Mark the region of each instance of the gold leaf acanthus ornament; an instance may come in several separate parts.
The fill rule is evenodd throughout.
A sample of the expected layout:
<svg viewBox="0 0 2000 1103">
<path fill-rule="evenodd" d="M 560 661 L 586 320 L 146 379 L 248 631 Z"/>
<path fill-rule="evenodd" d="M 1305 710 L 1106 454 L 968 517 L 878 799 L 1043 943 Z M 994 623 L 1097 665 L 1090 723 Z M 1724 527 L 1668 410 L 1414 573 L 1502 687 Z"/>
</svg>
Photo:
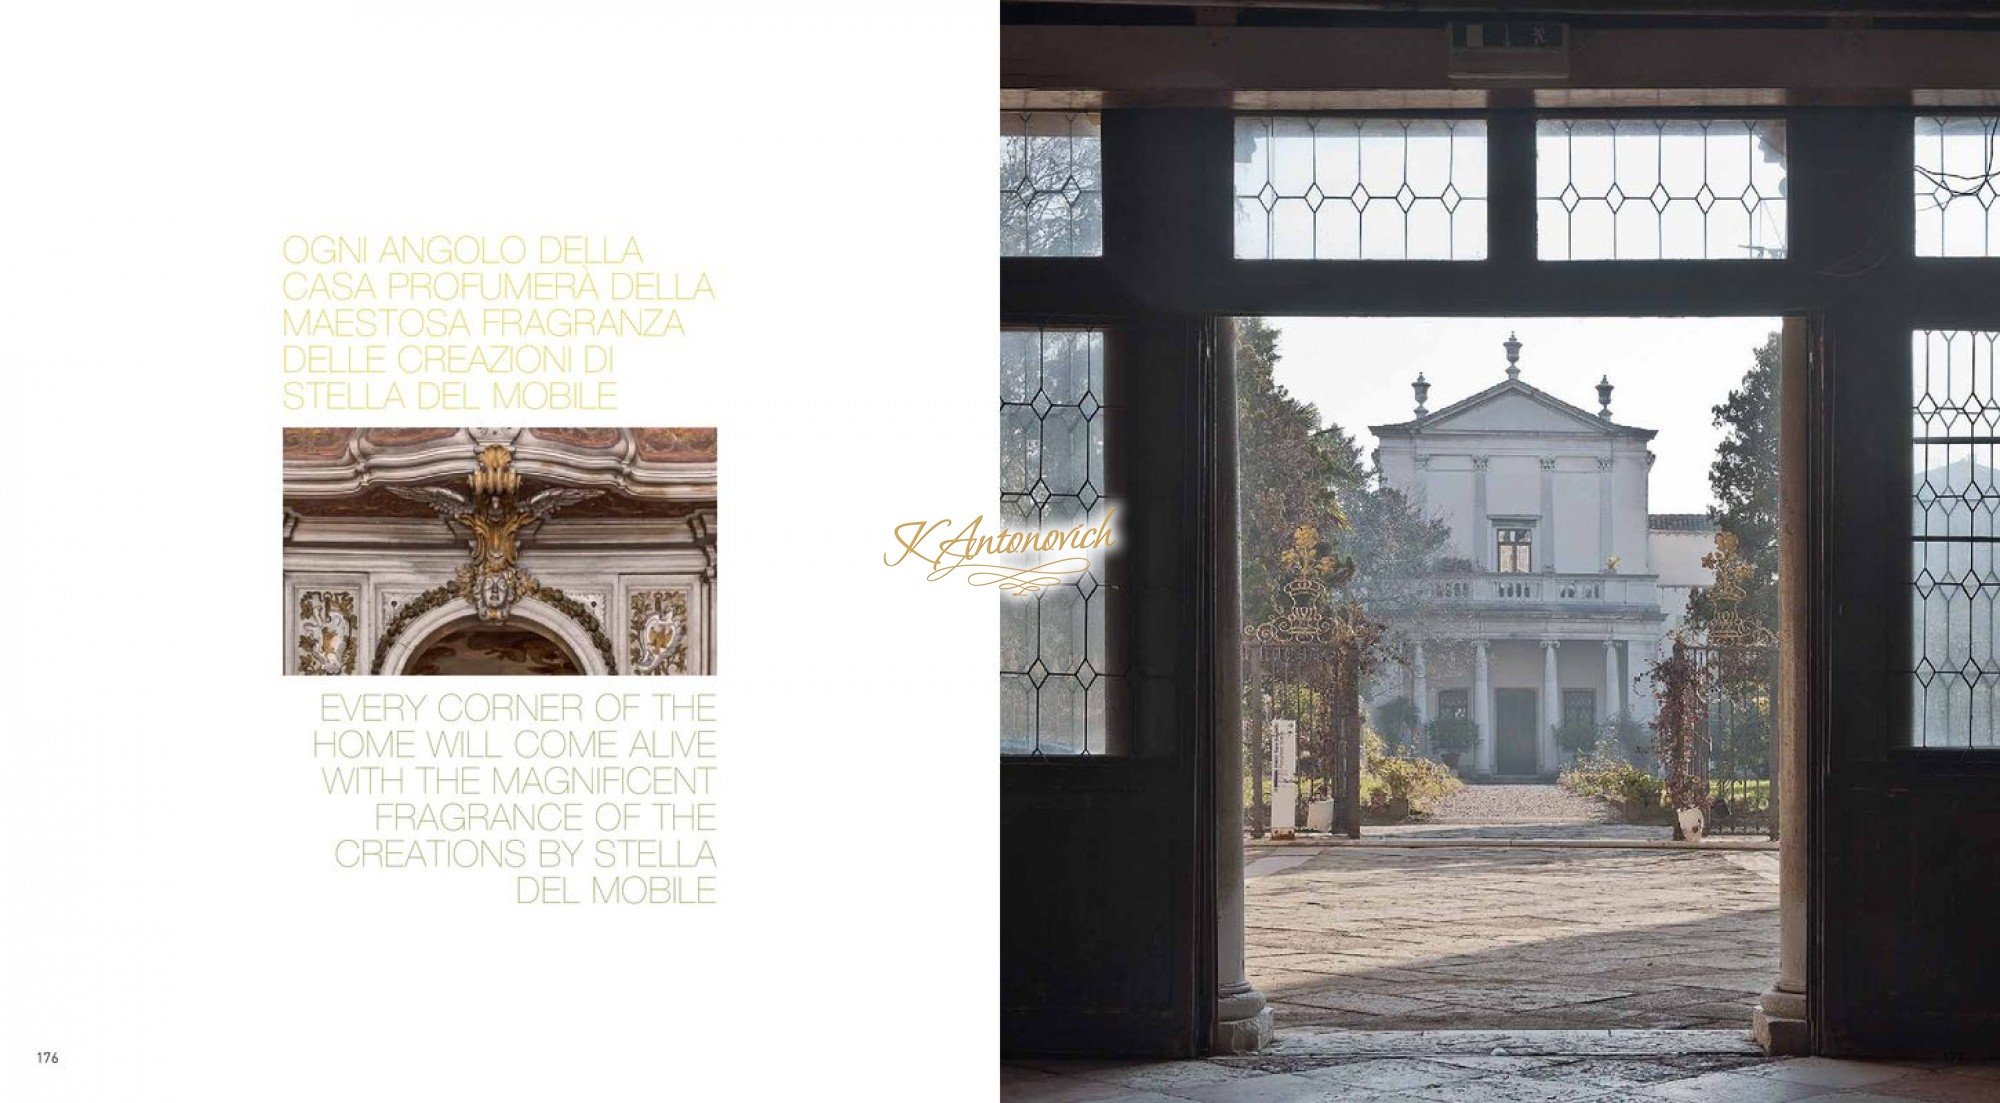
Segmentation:
<svg viewBox="0 0 2000 1103">
<path fill-rule="evenodd" d="M 517 567 L 522 543 L 547 518 L 562 508 L 599 495 L 601 491 L 562 487 L 543 490 L 520 500 L 521 477 L 512 465 L 514 449 L 504 444 L 487 444 L 480 450 L 475 468 L 468 477 L 470 495 L 437 486 L 388 487 L 395 495 L 430 506 L 454 532 L 467 538 L 469 561 L 457 573 L 460 594 L 490 622 L 504 621 L 516 598 L 533 594 L 539 587 L 532 577 Z"/>
<path fill-rule="evenodd" d="M 1336 586 L 1346 586 L 1355 576 L 1356 565 L 1350 556 L 1321 554 L 1319 530 L 1308 523 L 1294 528 L 1292 547 L 1279 555 L 1280 564 L 1294 575 L 1280 588 L 1289 604 L 1267 621 L 1243 626 L 1243 638 L 1245 643 L 1265 645 L 1339 644 L 1368 647 L 1381 636 L 1382 625 L 1369 619 L 1353 602 L 1336 603 L 1328 579 Z M 1344 520 L 1336 517 L 1336 525 L 1345 525 Z"/>
<path fill-rule="evenodd" d="M 1708 591 L 1712 604 L 1712 612 L 1706 627 L 1706 637 L 1709 644 L 1723 647 L 1766 646 L 1774 641 L 1769 628 L 1745 618 L 1741 607 L 1748 594 L 1748 584 L 1755 568 L 1740 555 L 1738 536 L 1725 530 L 1716 534 L 1714 551 L 1703 556 L 1702 565 L 1713 573 L 1713 581 Z"/>
</svg>

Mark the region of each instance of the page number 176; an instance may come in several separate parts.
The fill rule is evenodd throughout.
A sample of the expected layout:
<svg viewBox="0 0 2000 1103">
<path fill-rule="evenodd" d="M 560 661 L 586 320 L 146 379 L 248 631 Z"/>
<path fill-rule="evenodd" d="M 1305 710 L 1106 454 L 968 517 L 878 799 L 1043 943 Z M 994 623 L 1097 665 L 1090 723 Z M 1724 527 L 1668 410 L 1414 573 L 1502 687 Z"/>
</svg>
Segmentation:
<svg viewBox="0 0 2000 1103">
<path fill-rule="evenodd" d="M 37 1063 L 43 1065 L 52 1065 L 59 1064 L 59 1054 L 55 1051 L 37 1051 Z"/>
</svg>

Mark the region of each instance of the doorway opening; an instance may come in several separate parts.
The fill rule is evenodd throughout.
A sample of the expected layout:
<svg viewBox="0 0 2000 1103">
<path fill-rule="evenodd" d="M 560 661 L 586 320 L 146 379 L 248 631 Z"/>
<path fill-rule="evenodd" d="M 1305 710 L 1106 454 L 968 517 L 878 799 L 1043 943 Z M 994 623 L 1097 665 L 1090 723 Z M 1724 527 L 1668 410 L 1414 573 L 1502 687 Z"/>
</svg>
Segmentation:
<svg viewBox="0 0 2000 1103">
<path fill-rule="evenodd" d="M 1248 979 L 1269 1000 L 1280 1035 L 1359 1030 L 1749 1029 L 1757 1000 L 1779 974 L 1778 759 L 1790 718 L 1782 673 L 1793 626 L 1780 597 L 1780 510 L 1779 383 L 1788 321 L 1774 318 L 1371 318 L 1239 318 L 1236 335 L 1239 573 L 1244 629 L 1245 944 Z"/>
</svg>

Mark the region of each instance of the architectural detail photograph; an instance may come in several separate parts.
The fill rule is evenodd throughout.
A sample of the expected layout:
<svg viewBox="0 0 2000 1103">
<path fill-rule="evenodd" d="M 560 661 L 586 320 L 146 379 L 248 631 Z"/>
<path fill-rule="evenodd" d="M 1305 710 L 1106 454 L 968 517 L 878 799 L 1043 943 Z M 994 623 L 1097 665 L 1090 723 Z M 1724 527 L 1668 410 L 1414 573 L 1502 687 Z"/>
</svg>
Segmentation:
<svg viewBox="0 0 2000 1103">
<path fill-rule="evenodd" d="M 998 222 L 1002 501 L 1090 490 L 1135 535 L 1091 583 L 1003 607 L 999 655 L 1001 818 L 1000 1092 L 1017 1100 L 2000 1099 L 2000 961 L 1974 932 L 2000 925 L 1991 839 L 2000 836 L 2000 659 L 1995 658 L 1995 350 L 2000 347 L 2000 15 L 1977 3 L 1709 5 L 1071 2 L 1001 3 Z M 1082 392 L 1111 415 L 1079 427 L 1060 396 Z"/>
<path fill-rule="evenodd" d="M 298 428 L 284 430 L 284 671 L 295 675 L 702 675 L 715 673 L 717 434 L 713 428 Z"/>
</svg>

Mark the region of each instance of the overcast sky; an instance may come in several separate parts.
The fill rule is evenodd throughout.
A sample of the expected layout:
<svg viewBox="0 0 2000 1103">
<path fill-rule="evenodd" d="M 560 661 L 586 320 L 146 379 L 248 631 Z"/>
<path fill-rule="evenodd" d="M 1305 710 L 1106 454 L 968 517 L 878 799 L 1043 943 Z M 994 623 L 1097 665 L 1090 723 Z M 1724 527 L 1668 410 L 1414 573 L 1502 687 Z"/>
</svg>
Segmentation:
<svg viewBox="0 0 2000 1103">
<path fill-rule="evenodd" d="M 1297 397 L 1318 405 L 1323 421 L 1341 424 L 1370 452 L 1377 443 L 1365 426 L 1412 419 L 1414 402 L 1409 384 L 1421 370 L 1432 385 L 1427 406 L 1433 412 L 1506 378 L 1503 343 L 1511 331 L 1521 339 L 1521 379 L 1593 414 L 1598 410 L 1595 385 L 1606 374 L 1615 386 L 1612 421 L 1659 430 L 1651 446 L 1658 458 L 1651 474 L 1651 513 L 1704 512 L 1711 500 L 1706 475 L 1722 433 L 1712 426 L 1711 407 L 1722 401 L 1752 364 L 1752 350 L 1780 325 L 1772 318 L 1471 319 L 1457 318 L 1272 318 L 1280 333 L 1277 379 Z"/>
</svg>

